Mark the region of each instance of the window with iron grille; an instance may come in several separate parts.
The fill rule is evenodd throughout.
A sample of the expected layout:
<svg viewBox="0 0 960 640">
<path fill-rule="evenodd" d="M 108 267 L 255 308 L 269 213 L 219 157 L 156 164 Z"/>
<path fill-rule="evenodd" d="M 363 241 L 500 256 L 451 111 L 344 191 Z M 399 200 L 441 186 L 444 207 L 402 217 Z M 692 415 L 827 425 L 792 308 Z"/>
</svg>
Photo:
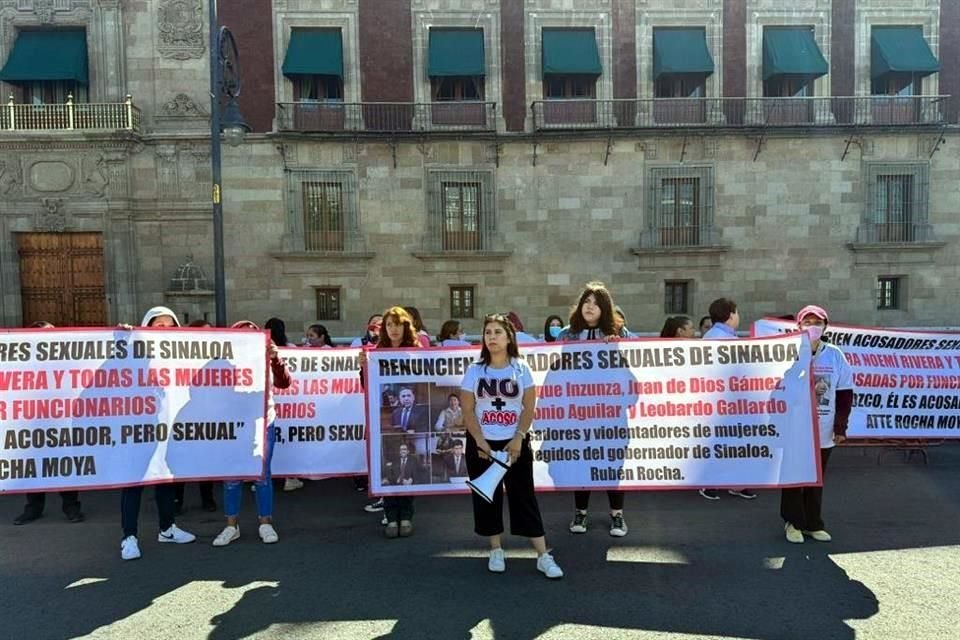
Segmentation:
<svg viewBox="0 0 960 640">
<path fill-rule="evenodd" d="M 429 212 L 430 218 L 428 243 L 433 250 L 455 252 L 473 252 L 490 250 L 493 244 L 494 218 L 492 174 L 488 172 L 432 172 L 429 182 Z"/>
<path fill-rule="evenodd" d="M 689 281 L 665 281 L 665 299 L 664 310 L 666 314 L 689 314 Z"/>
<path fill-rule="evenodd" d="M 897 310 L 902 309 L 903 278 L 898 276 L 884 276 L 877 279 L 877 310 Z"/>
<path fill-rule="evenodd" d="M 340 288 L 336 287 L 325 287 L 316 289 L 316 319 L 320 320 L 333 321 L 341 319 L 340 295 Z"/>
<path fill-rule="evenodd" d="M 293 245 L 309 252 L 339 252 L 359 250 L 360 239 L 356 205 L 356 181 L 352 172 L 346 171 L 290 171 L 288 177 L 288 199 L 290 228 L 294 239 Z"/>
<path fill-rule="evenodd" d="M 468 286 L 459 285 L 450 287 L 450 316 L 454 319 L 462 319 L 475 317 L 474 316 L 475 286 Z"/>
<path fill-rule="evenodd" d="M 890 164 L 867 164 L 867 187 L 866 219 L 859 232 L 862 240 L 873 242 L 892 242 L 897 243 L 921 241 L 929 238 L 929 227 L 927 223 L 927 202 L 929 186 L 927 178 L 927 165 L 918 163 Z"/>
<path fill-rule="evenodd" d="M 659 247 L 679 247 L 704 245 L 711 242 L 713 215 L 713 171 L 711 167 L 689 167 L 667 168 L 651 168 L 649 177 L 648 222 L 647 226 L 648 244 Z"/>
</svg>

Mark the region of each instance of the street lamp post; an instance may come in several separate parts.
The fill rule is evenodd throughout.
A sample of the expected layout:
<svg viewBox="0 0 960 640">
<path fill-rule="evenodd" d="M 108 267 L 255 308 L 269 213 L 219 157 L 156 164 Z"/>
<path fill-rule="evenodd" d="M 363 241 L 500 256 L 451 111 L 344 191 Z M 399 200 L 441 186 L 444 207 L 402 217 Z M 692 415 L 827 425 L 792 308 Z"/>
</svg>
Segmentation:
<svg viewBox="0 0 960 640">
<path fill-rule="evenodd" d="M 212 215 L 214 238 L 214 278 L 216 327 L 226 327 L 226 308 L 224 258 L 224 240 L 221 177 L 222 170 L 221 143 L 220 137 L 222 132 L 229 146 L 238 146 L 250 128 L 243 118 L 236 100 L 240 93 L 240 73 L 238 49 L 232 33 L 225 27 L 218 26 L 217 0 L 209 0 L 210 89 L 211 103 L 210 121 L 211 129 L 212 195 Z M 225 97 L 226 103 L 221 114 L 221 103 Z"/>
</svg>

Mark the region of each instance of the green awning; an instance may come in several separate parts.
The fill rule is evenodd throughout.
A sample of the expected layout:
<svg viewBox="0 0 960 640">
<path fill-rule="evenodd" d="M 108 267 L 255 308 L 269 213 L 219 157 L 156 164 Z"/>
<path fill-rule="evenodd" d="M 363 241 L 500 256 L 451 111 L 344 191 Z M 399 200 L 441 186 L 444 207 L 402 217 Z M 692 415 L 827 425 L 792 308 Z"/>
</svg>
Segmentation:
<svg viewBox="0 0 960 640">
<path fill-rule="evenodd" d="M 906 73 L 924 76 L 940 71 L 940 65 L 924 38 L 921 26 L 902 26 L 884 27 L 874 26 L 871 33 L 871 78 L 878 78 L 889 73 Z"/>
<path fill-rule="evenodd" d="M 791 28 L 765 27 L 763 34 L 763 79 L 767 80 L 772 77 L 786 75 L 806 77 L 812 79 L 825 75 L 830 70 L 827 63 L 815 41 L 813 29 L 808 27 Z"/>
<path fill-rule="evenodd" d="M 85 30 L 36 30 L 20 31 L 5 65 L 0 72 L 0 80 L 12 83 L 19 83 L 45 81 L 74 81 L 83 85 L 88 85 L 88 65 L 86 35 Z"/>
<path fill-rule="evenodd" d="M 485 76 L 485 57 L 483 29 L 433 29 L 429 30 L 428 77 L 473 76 Z"/>
<path fill-rule="evenodd" d="M 600 75 L 602 70 L 594 29 L 542 29 L 542 69 L 543 75 L 557 74 L 570 75 Z"/>
<path fill-rule="evenodd" d="M 655 79 L 665 74 L 704 74 L 708 76 L 714 72 L 714 63 L 707 46 L 705 28 L 656 28 L 653 33 L 654 51 L 654 75 Z"/>
<path fill-rule="evenodd" d="M 342 35 L 340 29 L 293 29 L 282 66 L 282 73 L 286 76 L 313 75 L 326 75 L 343 77 Z"/>
</svg>

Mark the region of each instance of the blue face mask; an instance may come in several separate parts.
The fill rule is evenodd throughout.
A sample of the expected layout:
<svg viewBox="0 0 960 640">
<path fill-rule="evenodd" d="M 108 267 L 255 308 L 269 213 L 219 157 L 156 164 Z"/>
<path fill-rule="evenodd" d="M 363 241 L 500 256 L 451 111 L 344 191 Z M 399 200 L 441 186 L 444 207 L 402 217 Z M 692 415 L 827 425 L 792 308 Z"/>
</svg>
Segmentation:
<svg viewBox="0 0 960 640">
<path fill-rule="evenodd" d="M 555 326 L 551 326 L 550 328 L 549 326 L 549 333 L 554 339 L 558 338 L 562 330 L 562 327 Z"/>
</svg>

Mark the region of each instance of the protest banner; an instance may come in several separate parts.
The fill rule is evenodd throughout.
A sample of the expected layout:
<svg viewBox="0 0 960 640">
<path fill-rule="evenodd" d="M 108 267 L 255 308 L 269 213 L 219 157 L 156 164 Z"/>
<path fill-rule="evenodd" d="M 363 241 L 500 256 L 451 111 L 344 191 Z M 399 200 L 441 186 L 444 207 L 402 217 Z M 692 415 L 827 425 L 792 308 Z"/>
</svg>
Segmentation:
<svg viewBox="0 0 960 640">
<path fill-rule="evenodd" d="M 261 476 L 266 406 L 267 334 L 244 331 L 189 329 L 38 330 L 0 331 L 0 492 L 96 489 L 163 482 L 227 478 L 252 479 Z"/>
<path fill-rule="evenodd" d="M 823 336 L 843 351 L 852 370 L 855 388 L 853 408 L 848 423 L 847 438 L 895 438 L 926 439 L 960 438 L 960 333 L 895 330 L 831 324 Z M 797 330 L 796 322 L 766 317 L 753 323 L 751 331 L 754 336 L 769 336 Z"/>
<path fill-rule="evenodd" d="M 363 475 L 367 473 L 365 430 L 364 398 L 359 373 L 359 349 L 280 348 L 280 356 L 286 362 L 293 380 L 289 389 L 275 390 L 277 436 L 272 463 L 272 475 L 276 477 L 288 476 L 317 479 L 336 476 Z"/>
<path fill-rule="evenodd" d="M 539 399 L 530 436 L 535 460 L 534 473 L 537 490 L 604 489 L 674 489 L 808 486 L 822 483 L 818 441 L 812 405 L 809 340 L 803 334 L 772 338 L 730 341 L 642 340 L 524 345 L 520 352 L 532 369 Z M 435 421 L 451 395 L 459 392 L 461 379 L 477 355 L 476 349 L 451 348 L 434 350 L 377 350 L 370 353 L 367 374 L 371 493 L 375 495 L 407 495 L 462 492 L 465 477 L 452 476 L 448 453 L 437 452 L 448 431 Z M 391 484 L 401 444 L 416 461 L 411 484 Z M 404 426 L 388 396 L 410 404 Z M 452 434 L 453 442 L 466 440 L 463 428 Z"/>
</svg>

